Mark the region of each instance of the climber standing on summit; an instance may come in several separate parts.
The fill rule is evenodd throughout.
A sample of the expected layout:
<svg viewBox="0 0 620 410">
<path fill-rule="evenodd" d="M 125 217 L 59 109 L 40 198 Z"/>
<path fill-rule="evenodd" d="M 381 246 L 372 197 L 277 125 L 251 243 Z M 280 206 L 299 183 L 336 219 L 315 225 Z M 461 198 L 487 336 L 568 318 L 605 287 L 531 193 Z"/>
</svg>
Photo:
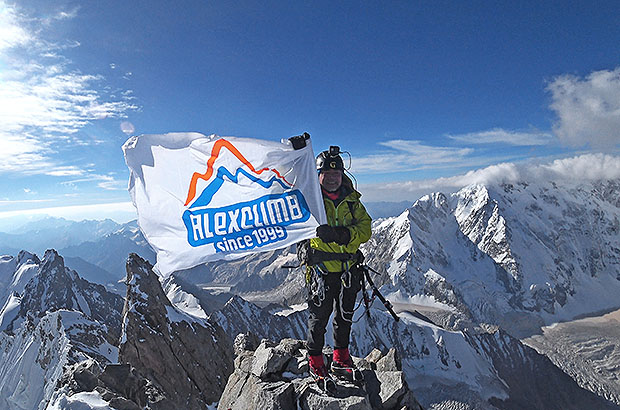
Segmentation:
<svg viewBox="0 0 620 410">
<path fill-rule="evenodd" d="M 345 168 L 339 147 L 331 146 L 329 150 L 321 152 L 315 160 L 328 223 L 316 228 L 317 237 L 310 239 L 306 255 L 300 258 L 307 267 L 306 279 L 309 290 L 308 304 L 309 312 L 307 344 L 310 372 L 326 391 L 335 386 L 326 367 L 322 351 L 325 340 L 326 327 L 334 309 L 333 331 L 334 347 L 331 371 L 333 375 L 355 381 L 361 380 L 361 373 L 354 365 L 348 350 L 352 321 L 357 294 L 361 288 L 361 279 L 362 273 L 357 266 L 358 247 L 371 238 L 371 219 L 360 200 L 361 194 L 354 189 L 351 179 L 344 172 Z"/>
</svg>

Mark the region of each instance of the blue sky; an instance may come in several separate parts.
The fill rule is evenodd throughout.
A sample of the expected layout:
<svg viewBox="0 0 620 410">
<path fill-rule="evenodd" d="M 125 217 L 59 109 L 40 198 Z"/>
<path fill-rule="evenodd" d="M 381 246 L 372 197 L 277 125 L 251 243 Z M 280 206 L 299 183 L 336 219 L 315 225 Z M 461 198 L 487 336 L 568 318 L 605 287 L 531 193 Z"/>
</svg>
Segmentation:
<svg viewBox="0 0 620 410">
<path fill-rule="evenodd" d="M 588 162 L 602 153 L 617 159 L 620 136 L 620 6 L 617 1 L 516 2 L 400 1 L 311 1 L 219 2 L 204 1 L 0 1 L 0 217 L 32 209 L 70 206 L 67 217 L 91 212 L 90 217 L 105 216 L 126 208 L 128 173 L 120 147 L 129 135 L 189 131 L 277 140 L 308 131 L 316 151 L 336 144 L 353 155 L 352 169 L 366 200 L 413 201 L 425 190 L 454 188 L 471 180 L 468 176 L 495 173 L 507 164 L 539 164 L 569 158 Z"/>
</svg>

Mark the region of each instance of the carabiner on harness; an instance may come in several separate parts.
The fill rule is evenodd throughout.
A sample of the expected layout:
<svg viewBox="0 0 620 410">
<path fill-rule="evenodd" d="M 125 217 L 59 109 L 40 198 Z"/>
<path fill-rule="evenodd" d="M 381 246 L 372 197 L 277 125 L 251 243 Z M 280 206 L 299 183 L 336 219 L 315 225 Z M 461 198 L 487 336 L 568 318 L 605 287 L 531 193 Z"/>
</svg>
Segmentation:
<svg viewBox="0 0 620 410">
<path fill-rule="evenodd" d="M 313 265 L 311 266 L 307 266 L 307 273 L 306 278 L 307 286 L 310 298 L 315 305 L 315 306 L 320 307 L 322 304 L 326 296 L 326 292 L 322 269 L 319 265 Z"/>
</svg>

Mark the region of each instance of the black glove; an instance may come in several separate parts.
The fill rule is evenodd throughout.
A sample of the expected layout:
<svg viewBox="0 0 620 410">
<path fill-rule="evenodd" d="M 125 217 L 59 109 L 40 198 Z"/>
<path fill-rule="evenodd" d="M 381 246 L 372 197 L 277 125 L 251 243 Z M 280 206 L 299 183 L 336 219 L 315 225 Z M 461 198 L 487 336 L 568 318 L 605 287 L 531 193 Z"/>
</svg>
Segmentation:
<svg viewBox="0 0 620 410">
<path fill-rule="evenodd" d="M 317 235 L 322 241 L 326 243 L 335 241 L 336 235 L 335 231 L 333 227 L 326 224 L 325 224 L 318 226 L 316 229 L 316 233 Z"/>
<path fill-rule="evenodd" d="M 326 243 L 330 242 L 334 242 L 340 245 L 345 245 L 349 243 L 350 239 L 350 232 L 348 228 L 344 227 L 334 227 L 324 224 L 317 227 L 316 231 L 317 235 L 322 241 Z"/>
<path fill-rule="evenodd" d="M 334 231 L 336 232 L 336 237 L 334 241 L 340 245 L 347 245 L 351 239 L 351 235 L 349 229 L 346 227 L 341 226 L 337 227 L 334 227 Z"/>
</svg>

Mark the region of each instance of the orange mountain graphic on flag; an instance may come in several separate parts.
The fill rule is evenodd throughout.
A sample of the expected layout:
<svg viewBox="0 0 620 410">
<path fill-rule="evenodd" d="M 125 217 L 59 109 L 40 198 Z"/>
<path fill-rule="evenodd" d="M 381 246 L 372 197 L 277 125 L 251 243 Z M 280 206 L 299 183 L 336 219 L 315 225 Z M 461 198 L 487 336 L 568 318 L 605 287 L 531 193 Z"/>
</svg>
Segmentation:
<svg viewBox="0 0 620 410">
<path fill-rule="evenodd" d="M 231 181 L 238 182 L 238 174 L 242 173 L 251 179 L 266 187 L 271 185 L 275 180 L 281 184 L 283 180 L 289 187 L 292 186 L 279 172 L 276 168 L 264 168 L 257 170 L 254 167 L 241 153 L 234 145 L 225 139 L 221 138 L 216 141 L 211 151 L 211 155 L 207 162 L 207 169 L 205 173 L 194 173 L 191 180 L 185 205 L 186 207 L 196 196 L 196 185 L 199 180 L 203 180 L 207 181 L 213 176 L 214 170 L 214 163 L 219 156 L 222 148 L 226 148 L 244 165 L 254 174 L 259 175 L 266 171 L 271 171 L 276 175 L 270 181 L 266 182 L 252 176 L 241 168 L 238 168 L 234 174 L 222 166 L 217 171 L 217 177 L 228 176 Z M 207 202 L 210 202 L 211 197 L 219 188 L 223 184 L 223 179 L 219 178 L 220 183 L 210 184 L 205 191 L 209 191 L 210 194 Z"/>
</svg>

